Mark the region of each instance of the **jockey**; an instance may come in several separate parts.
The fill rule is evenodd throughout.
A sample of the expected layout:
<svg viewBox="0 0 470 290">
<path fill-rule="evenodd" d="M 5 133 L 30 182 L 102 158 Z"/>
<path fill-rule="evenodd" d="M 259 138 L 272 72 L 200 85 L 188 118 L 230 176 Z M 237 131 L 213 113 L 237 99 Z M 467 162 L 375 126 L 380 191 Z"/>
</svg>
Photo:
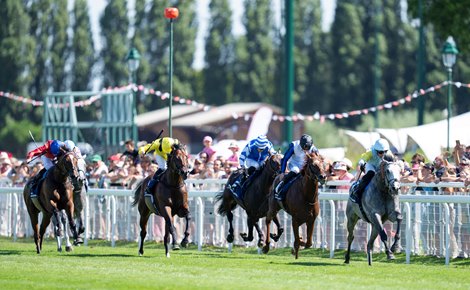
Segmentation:
<svg viewBox="0 0 470 290">
<path fill-rule="evenodd" d="M 248 142 L 248 143 L 243 150 L 240 155 L 239 159 L 240 165 L 245 171 L 249 175 L 244 178 L 241 193 L 240 191 L 241 195 L 257 174 L 253 174 L 262 166 L 269 155 L 276 153 L 271 142 L 269 141 L 265 135 L 261 135 L 256 138 Z"/>
<path fill-rule="evenodd" d="M 287 184 L 294 177 L 298 174 L 303 167 L 305 163 L 306 154 L 309 153 L 314 152 L 318 153 L 319 152 L 313 143 L 313 138 L 309 135 L 305 134 L 301 136 L 300 140 L 294 141 L 290 143 L 289 147 L 285 153 L 283 158 L 281 162 L 281 173 L 285 173 L 286 167 L 290 170 L 288 174 L 284 176 L 283 180 L 279 183 L 275 189 L 275 196 L 277 200 L 282 200 L 283 198 L 281 189 L 283 188 L 283 185 Z"/>
<path fill-rule="evenodd" d="M 54 164 L 55 159 L 61 155 L 65 152 L 67 152 L 67 148 L 65 147 L 65 143 L 59 140 L 48 140 L 44 145 L 33 150 L 27 153 L 26 160 L 27 163 L 31 162 L 32 159 L 37 156 L 41 156 L 42 164 L 43 162 L 44 168 L 37 174 L 32 178 L 31 187 L 31 196 L 37 196 L 36 188 L 35 188 L 41 179 L 44 178 L 44 173 L 51 168 Z"/>
<path fill-rule="evenodd" d="M 180 143 L 178 139 L 174 139 L 169 137 L 165 137 L 154 140 L 152 143 L 139 147 L 138 151 L 140 155 L 144 155 L 149 152 L 154 152 L 155 158 L 158 165 L 158 169 L 155 173 L 153 177 L 149 182 L 145 192 L 146 195 L 152 195 L 153 189 L 158 182 L 160 177 L 167 168 L 167 162 L 168 156 L 172 151 L 174 144 L 178 144 Z"/>
<path fill-rule="evenodd" d="M 77 157 L 78 158 L 83 158 L 81 151 L 75 144 L 72 140 L 66 140 L 65 142 L 64 140 L 65 147 L 68 152 L 73 152 Z"/>
<path fill-rule="evenodd" d="M 365 163 L 365 174 L 359 182 L 359 183 L 355 190 L 352 191 L 350 198 L 354 203 L 358 203 L 361 200 L 362 194 L 367 186 L 370 182 L 379 168 L 380 164 L 386 155 L 390 148 L 388 141 L 384 139 L 380 138 L 374 144 L 371 148 L 361 155 L 360 163 L 361 171 Z"/>
</svg>

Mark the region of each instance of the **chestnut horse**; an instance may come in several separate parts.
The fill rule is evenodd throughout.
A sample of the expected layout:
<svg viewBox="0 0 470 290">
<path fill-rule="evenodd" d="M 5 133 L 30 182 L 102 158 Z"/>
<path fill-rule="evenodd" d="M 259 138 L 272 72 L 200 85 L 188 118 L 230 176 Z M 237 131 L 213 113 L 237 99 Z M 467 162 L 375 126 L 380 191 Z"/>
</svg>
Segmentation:
<svg viewBox="0 0 470 290">
<path fill-rule="evenodd" d="M 263 233 L 258 224 L 259 219 L 265 217 L 268 210 L 268 204 L 267 199 L 273 180 L 279 172 L 282 155 L 277 153 L 269 156 L 261 168 L 259 175 L 246 190 L 243 201 L 234 198 L 233 194 L 229 187 L 237 180 L 240 174 L 243 174 L 242 170 L 237 171 L 232 174 L 226 184 L 225 189 L 216 196 L 216 201 L 221 201 L 217 212 L 222 215 L 226 215 L 229 222 L 229 233 L 227 237 L 227 242 L 232 243 L 234 239 L 234 231 L 232 223 L 233 219 L 233 211 L 238 204 L 245 210 L 247 214 L 248 234 L 244 233 L 239 233 L 245 242 L 253 240 L 253 227 L 255 227 L 258 233 L 258 247 L 263 247 Z M 276 237 L 281 235 L 283 231 L 278 220 L 274 219 L 278 229 L 278 233 Z"/>
<path fill-rule="evenodd" d="M 34 239 L 36 246 L 37 253 L 40 254 L 45 231 L 53 216 L 56 221 L 60 221 L 60 211 L 65 210 L 74 239 L 76 244 L 78 238 L 78 234 L 75 223 L 73 218 L 74 214 L 73 189 L 71 179 L 76 179 L 78 176 L 77 163 L 77 159 L 74 153 L 69 152 L 59 157 L 57 164 L 50 168 L 44 180 L 40 185 L 37 198 L 31 198 L 30 193 L 31 180 L 25 185 L 23 193 L 24 199 L 30 218 L 34 234 Z M 60 223 L 54 226 L 54 231 L 58 244 L 58 250 L 61 251 L 59 239 L 62 234 Z M 41 211 L 43 214 L 40 229 L 38 225 L 38 216 Z"/>
<path fill-rule="evenodd" d="M 295 179 L 287 191 L 283 206 L 285 211 L 292 216 L 292 227 L 295 238 L 293 253 L 297 260 L 300 244 L 299 227 L 305 222 L 307 226 L 307 240 L 305 244 L 305 248 L 312 247 L 312 239 L 314 227 L 314 223 L 319 213 L 320 209 L 318 196 L 319 182 L 324 184 L 325 178 L 325 170 L 323 157 L 314 152 L 306 154 L 306 159 L 305 164 L 300 173 L 300 176 Z M 271 192 L 269 196 L 269 209 L 266 216 L 266 232 L 267 232 L 265 244 L 263 248 L 263 253 L 268 253 L 270 245 L 270 225 L 272 220 L 276 218 L 277 214 L 281 208 L 280 204 L 274 197 L 274 189 L 282 179 L 284 174 L 280 174 L 274 181 Z"/>
<path fill-rule="evenodd" d="M 140 230 L 139 256 L 144 254 L 143 248 L 146 235 L 148 219 L 152 213 L 162 216 L 165 221 L 165 228 L 164 243 L 166 256 L 170 257 L 169 251 L 170 233 L 172 238 L 172 250 L 180 250 L 176 240 L 176 233 L 173 221 L 173 216 L 177 215 L 185 218 L 186 222 L 184 237 L 181 243 L 182 248 L 188 245 L 190 215 L 188 201 L 188 192 L 184 181 L 187 177 L 189 168 L 188 163 L 188 157 L 185 148 L 179 144 L 175 144 L 172 151 L 169 155 L 167 162 L 168 167 L 166 171 L 162 174 L 158 183 L 154 188 L 153 195 L 144 197 L 144 193 L 149 181 L 153 176 L 148 176 L 138 185 L 134 193 L 134 199 L 132 206 L 138 205 L 138 209 L 140 214 Z"/>
</svg>

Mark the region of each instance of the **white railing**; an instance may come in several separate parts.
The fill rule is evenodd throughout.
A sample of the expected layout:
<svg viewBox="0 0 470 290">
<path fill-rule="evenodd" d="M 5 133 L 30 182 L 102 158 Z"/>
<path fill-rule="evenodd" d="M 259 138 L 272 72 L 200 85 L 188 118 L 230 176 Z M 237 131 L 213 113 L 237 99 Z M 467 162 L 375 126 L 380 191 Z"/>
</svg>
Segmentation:
<svg viewBox="0 0 470 290">
<path fill-rule="evenodd" d="M 465 188 L 463 183 L 454 183 L 420 184 L 419 187 L 435 187 L 440 189 L 436 192 L 425 192 L 415 191 L 417 184 L 401 184 L 409 189 L 406 194 L 399 195 L 404 218 L 404 223 L 401 234 L 405 242 L 406 260 L 409 264 L 411 253 L 445 256 L 446 265 L 454 253 L 470 254 L 470 197 L 467 192 L 445 196 L 442 187 Z M 116 239 L 138 240 L 139 236 L 138 216 L 137 209 L 131 207 L 133 190 L 125 189 L 105 189 L 91 188 L 87 194 L 85 210 L 85 246 L 89 239 L 108 239 L 114 247 Z M 204 244 L 232 247 L 225 242 L 228 225 L 225 217 L 216 214 L 217 205 L 214 201 L 215 196 L 223 187 L 227 180 L 187 180 L 191 212 L 196 221 L 192 225 L 193 241 L 201 251 Z M 330 250 L 330 257 L 334 257 L 334 249 L 344 249 L 347 235 L 345 217 L 345 204 L 348 199 L 348 193 L 339 192 L 329 187 L 350 184 L 343 181 L 335 181 L 327 184 L 320 190 L 321 212 L 315 224 L 314 246 Z M 28 214 L 25 208 L 22 195 L 23 188 L 15 187 L 0 187 L 0 235 L 13 237 L 15 241 L 19 234 L 23 236 L 32 236 Z M 255 245 L 258 239 L 257 234 L 253 243 L 246 243 L 237 236 L 246 228 L 246 214 L 238 207 L 234 212 L 235 244 Z M 358 250 L 363 250 L 370 232 L 370 226 L 360 221 L 356 227 L 354 247 Z M 147 240 L 161 240 L 162 218 L 152 215 L 148 225 Z M 292 231 L 287 231 L 276 245 L 280 247 L 292 245 L 293 241 Z M 291 227 L 289 215 L 284 212 L 280 212 L 281 223 L 286 229 Z M 389 222 L 386 226 L 389 236 L 393 235 L 393 226 Z M 183 219 L 176 218 L 177 231 L 183 226 Z M 378 239 L 374 250 L 379 251 L 384 249 Z"/>
</svg>

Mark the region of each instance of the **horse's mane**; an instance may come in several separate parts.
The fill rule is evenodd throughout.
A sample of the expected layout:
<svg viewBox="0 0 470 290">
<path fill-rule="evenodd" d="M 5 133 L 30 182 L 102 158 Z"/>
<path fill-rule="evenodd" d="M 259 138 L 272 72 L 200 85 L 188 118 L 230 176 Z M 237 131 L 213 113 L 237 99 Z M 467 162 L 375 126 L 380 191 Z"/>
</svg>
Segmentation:
<svg viewBox="0 0 470 290">
<path fill-rule="evenodd" d="M 304 166 L 302 168 L 300 171 L 300 173 L 303 177 L 305 174 L 305 172 L 309 165 L 310 164 L 314 162 L 317 158 L 321 158 L 319 159 L 323 160 L 323 156 L 320 155 L 315 152 L 309 152 L 311 153 L 306 153 Z"/>
</svg>

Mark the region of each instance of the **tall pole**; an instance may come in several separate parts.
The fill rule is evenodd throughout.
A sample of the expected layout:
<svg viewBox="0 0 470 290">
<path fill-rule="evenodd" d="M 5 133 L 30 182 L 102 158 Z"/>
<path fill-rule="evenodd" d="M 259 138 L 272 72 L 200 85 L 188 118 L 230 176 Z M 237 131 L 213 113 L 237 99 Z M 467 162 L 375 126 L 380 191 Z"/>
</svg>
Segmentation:
<svg viewBox="0 0 470 290">
<path fill-rule="evenodd" d="M 374 30 L 375 46 L 375 53 L 374 76 L 374 83 L 373 81 L 374 87 L 374 106 L 376 109 L 374 113 L 374 127 L 377 128 L 379 127 L 378 111 L 377 109 L 380 90 L 380 58 L 379 35 L 379 31 L 380 19 L 379 21 L 380 7 L 379 0 L 375 0 L 375 26 Z"/>
<path fill-rule="evenodd" d="M 294 1 L 289 0 L 285 0 L 286 14 L 285 28 L 286 32 L 285 49 L 286 56 L 285 77 L 285 116 L 292 116 L 293 112 L 293 102 L 294 76 L 293 46 L 294 38 L 293 34 L 294 10 Z M 286 120 L 285 125 L 285 139 L 286 143 L 290 143 L 293 138 L 293 120 Z"/>
<path fill-rule="evenodd" d="M 172 80 L 173 74 L 173 24 L 173 20 L 177 18 L 179 16 L 179 12 L 178 8 L 170 7 L 165 9 L 165 16 L 170 22 L 170 36 L 169 59 L 169 123 L 168 121 L 169 127 L 169 137 L 172 138 L 172 110 L 173 92 L 172 94 L 173 86 Z"/>
<path fill-rule="evenodd" d="M 170 37 L 169 60 L 169 80 L 170 84 L 169 91 L 169 137 L 172 138 L 172 106 L 173 96 L 172 92 L 173 86 L 172 82 L 173 72 L 173 19 L 170 19 Z"/>
<path fill-rule="evenodd" d="M 447 89 L 448 87 L 447 94 L 447 150 L 449 153 L 450 145 L 450 119 L 452 114 L 451 105 L 451 101 L 452 77 L 452 69 L 450 66 L 448 69 L 448 84 Z"/>
<path fill-rule="evenodd" d="M 425 79 L 425 73 L 424 69 L 425 63 L 425 54 L 424 31 L 424 24 L 423 15 L 422 0 L 418 0 L 418 15 L 420 20 L 419 33 L 418 61 L 418 73 L 417 86 L 418 90 L 422 89 L 424 85 Z M 421 96 L 418 100 L 417 105 L 418 116 L 417 125 L 424 125 L 424 112 L 425 98 Z"/>
</svg>

